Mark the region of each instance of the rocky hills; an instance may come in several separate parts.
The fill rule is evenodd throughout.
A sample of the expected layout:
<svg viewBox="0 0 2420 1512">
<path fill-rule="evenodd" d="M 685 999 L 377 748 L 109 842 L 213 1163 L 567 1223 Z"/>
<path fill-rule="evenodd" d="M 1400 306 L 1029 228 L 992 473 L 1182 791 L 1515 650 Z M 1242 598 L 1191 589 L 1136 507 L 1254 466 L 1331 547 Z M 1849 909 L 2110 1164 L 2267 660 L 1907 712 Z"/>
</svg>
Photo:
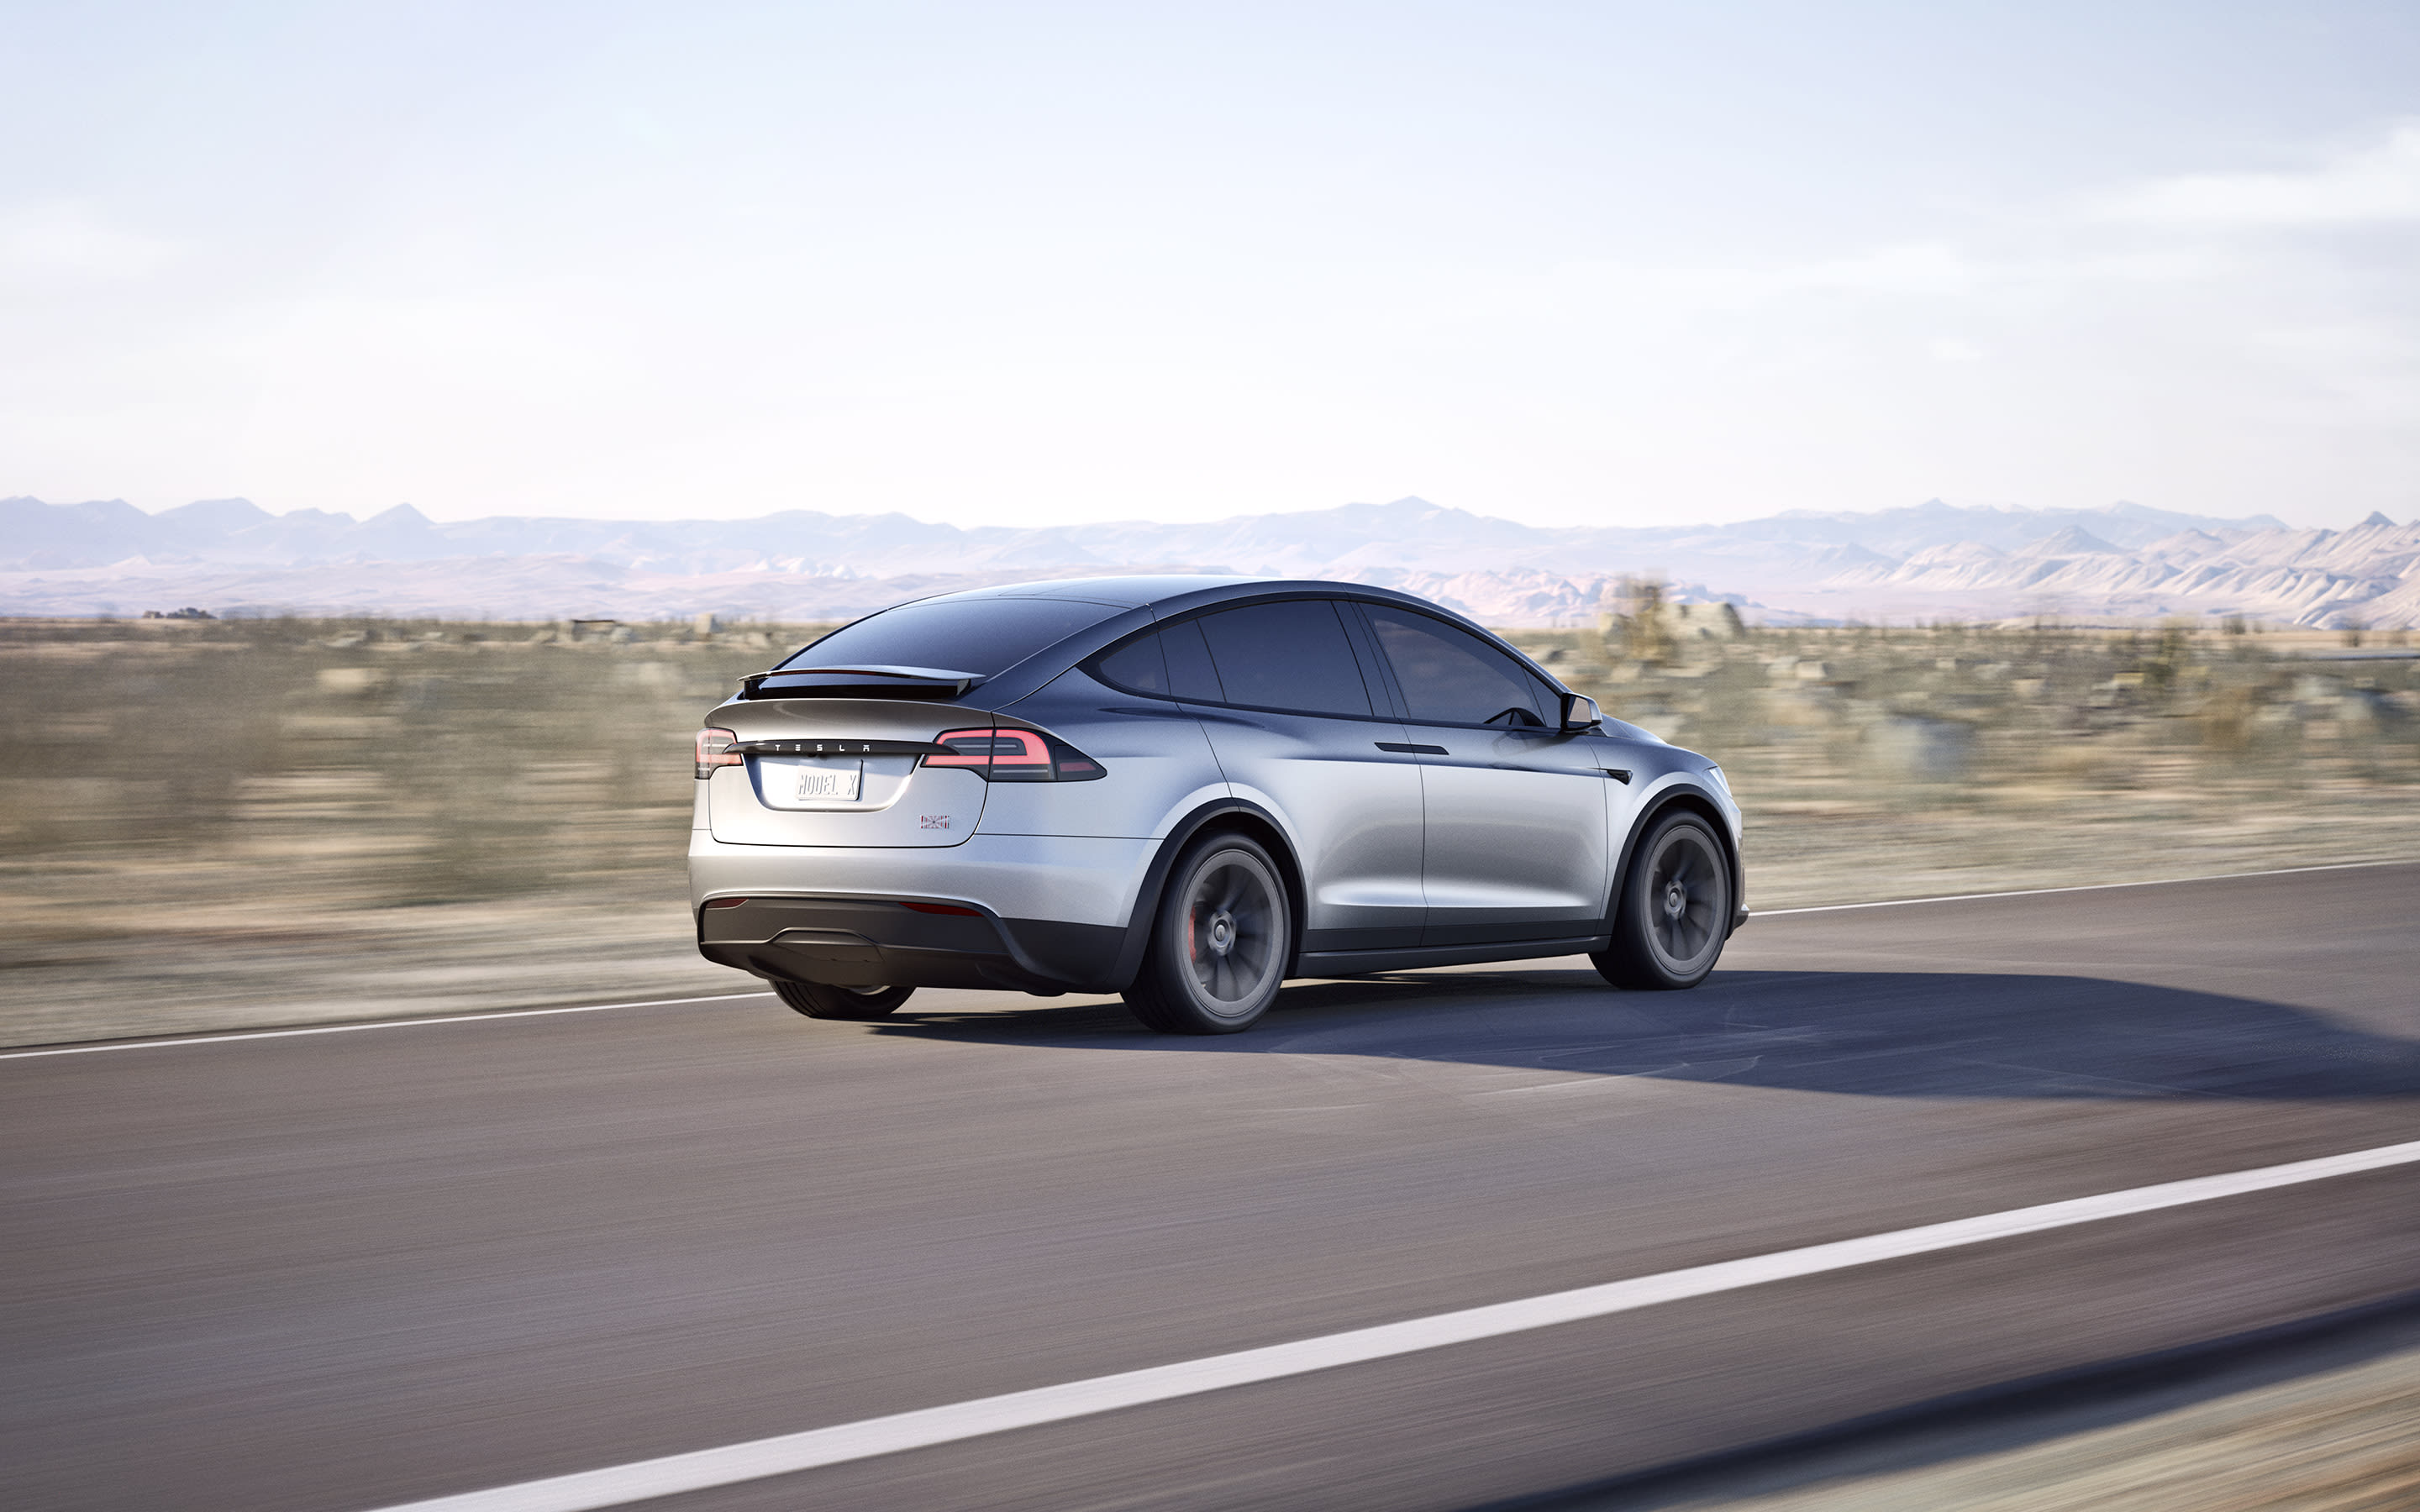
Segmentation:
<svg viewBox="0 0 2420 1512">
<path fill-rule="evenodd" d="M 786 511 L 747 519 L 630 521 L 512 517 L 439 522 L 404 504 L 365 519 L 313 509 L 272 514 L 242 499 L 203 501 L 152 515 L 117 501 L 66 504 L 0 499 L 0 614 L 129 614 L 174 601 L 240 614 L 291 612 L 544 619 L 574 615 L 644 619 L 716 613 L 797 620 L 860 613 L 916 594 L 1003 580 L 1171 569 L 1332 579 L 1403 587 L 1506 625 L 1590 623 L 1621 576 L 1662 576 L 1683 600 L 1726 599 L 1776 622 L 2234 614 L 2315 625 L 2413 624 L 2420 614 L 2420 528 L 2375 517 L 2348 531 L 2292 529 L 2270 516 L 2224 520 L 2120 503 L 2095 510 L 2019 510 L 1928 503 L 1866 514 L 1793 512 L 1731 524 L 1539 528 L 1409 499 L 1206 522 L 960 527 L 891 516 Z"/>
</svg>

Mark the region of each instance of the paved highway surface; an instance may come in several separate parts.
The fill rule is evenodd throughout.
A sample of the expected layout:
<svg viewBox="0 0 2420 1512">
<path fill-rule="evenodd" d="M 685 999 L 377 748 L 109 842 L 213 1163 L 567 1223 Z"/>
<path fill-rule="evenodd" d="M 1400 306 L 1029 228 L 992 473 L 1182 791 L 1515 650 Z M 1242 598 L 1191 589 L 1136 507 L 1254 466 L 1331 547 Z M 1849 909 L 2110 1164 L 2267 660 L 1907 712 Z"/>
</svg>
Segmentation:
<svg viewBox="0 0 2420 1512">
<path fill-rule="evenodd" d="M 1294 986 L 1253 1033 L 1199 1041 L 1145 1034 L 1113 1002 L 926 992 L 881 1026 L 808 1022 L 764 998 L 1 1059 L 0 1505 L 355 1512 L 1954 1218 L 2420 1139 L 2420 864 L 1772 916 L 1738 934 L 1713 981 L 1689 995 L 1614 994 L 1575 960 Z M 1967 1389 L 2309 1316 L 2420 1288 L 2420 1166 L 2406 1165 L 1853 1269 L 660 1500 L 649 1508 L 1463 1508 L 1535 1496 Z"/>
</svg>

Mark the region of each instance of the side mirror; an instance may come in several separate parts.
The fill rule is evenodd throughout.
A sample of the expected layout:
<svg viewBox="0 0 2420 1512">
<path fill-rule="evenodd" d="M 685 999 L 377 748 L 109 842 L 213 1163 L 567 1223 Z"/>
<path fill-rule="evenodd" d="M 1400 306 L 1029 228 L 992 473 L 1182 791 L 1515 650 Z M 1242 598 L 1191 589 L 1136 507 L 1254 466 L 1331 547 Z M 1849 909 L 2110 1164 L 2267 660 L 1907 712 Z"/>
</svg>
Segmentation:
<svg viewBox="0 0 2420 1512">
<path fill-rule="evenodd" d="M 1581 731 L 1594 728 L 1602 722 L 1602 714 L 1593 700 L 1586 696 L 1568 692 L 1562 695 L 1561 727 L 1567 732 Z"/>
</svg>

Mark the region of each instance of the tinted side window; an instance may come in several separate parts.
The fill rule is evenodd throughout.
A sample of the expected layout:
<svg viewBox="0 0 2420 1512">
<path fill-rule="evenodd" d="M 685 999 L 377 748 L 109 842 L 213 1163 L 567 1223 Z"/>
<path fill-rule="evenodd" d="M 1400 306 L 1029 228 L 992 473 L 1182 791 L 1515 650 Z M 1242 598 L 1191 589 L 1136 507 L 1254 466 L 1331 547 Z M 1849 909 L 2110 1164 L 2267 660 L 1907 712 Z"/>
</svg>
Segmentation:
<svg viewBox="0 0 2420 1512">
<path fill-rule="evenodd" d="M 1168 695 L 1171 691 L 1166 664 L 1159 635 L 1152 633 L 1113 651 L 1100 659 L 1098 671 L 1103 679 L 1114 687 L 1140 692 Z"/>
<path fill-rule="evenodd" d="M 1187 622 L 1140 638 L 1104 656 L 1095 666 L 1100 676 L 1110 685 L 1131 691 L 1212 702 L 1224 702 L 1224 696 L 1198 624 Z"/>
<path fill-rule="evenodd" d="M 1188 621 L 1172 626 L 1162 632 L 1160 637 L 1166 656 L 1171 687 L 1178 698 L 1213 702 L 1228 701 L 1198 621 Z"/>
<path fill-rule="evenodd" d="M 1500 650 L 1456 627 L 1420 614 L 1371 604 L 1366 609 L 1415 720 L 1462 724 L 1555 725 L 1559 719 L 1559 703 L 1535 676 Z"/>
<path fill-rule="evenodd" d="M 1205 639 L 1228 702 L 1315 713 L 1370 716 L 1373 708 L 1335 607 L 1325 600 L 1305 600 L 1256 605 L 1207 614 L 1193 622 Z"/>
</svg>

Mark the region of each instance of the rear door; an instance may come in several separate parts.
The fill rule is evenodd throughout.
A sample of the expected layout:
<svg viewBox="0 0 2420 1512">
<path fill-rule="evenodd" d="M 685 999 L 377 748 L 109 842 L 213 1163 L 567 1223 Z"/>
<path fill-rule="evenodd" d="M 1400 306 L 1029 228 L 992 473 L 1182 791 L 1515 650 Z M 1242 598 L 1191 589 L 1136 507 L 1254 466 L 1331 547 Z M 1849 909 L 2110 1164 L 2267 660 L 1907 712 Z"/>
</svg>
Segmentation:
<svg viewBox="0 0 2420 1512">
<path fill-rule="evenodd" d="M 1426 832 L 1422 877 L 1428 910 L 1422 944 L 1443 946 L 1569 937 L 1590 933 L 1609 903 L 1608 779 L 1592 738 L 1560 730 L 1559 694 L 1507 653 L 1455 625 L 1408 609 L 1365 603 L 1357 606 L 1384 656 L 1402 702 L 1408 740 L 1421 749 Z"/>
<path fill-rule="evenodd" d="M 1334 601 L 1297 599 L 1243 606 L 1178 622 L 1159 633 L 1174 687 L 1199 717 L 1230 787 L 1277 814 L 1299 844 L 1307 891 L 1304 949 L 1317 951 L 1405 948 L 1417 944 L 1424 920 L 1421 872 L 1423 821 L 1419 767 L 1399 721 L 1379 712 L 1388 701 L 1371 688 Z"/>
</svg>

